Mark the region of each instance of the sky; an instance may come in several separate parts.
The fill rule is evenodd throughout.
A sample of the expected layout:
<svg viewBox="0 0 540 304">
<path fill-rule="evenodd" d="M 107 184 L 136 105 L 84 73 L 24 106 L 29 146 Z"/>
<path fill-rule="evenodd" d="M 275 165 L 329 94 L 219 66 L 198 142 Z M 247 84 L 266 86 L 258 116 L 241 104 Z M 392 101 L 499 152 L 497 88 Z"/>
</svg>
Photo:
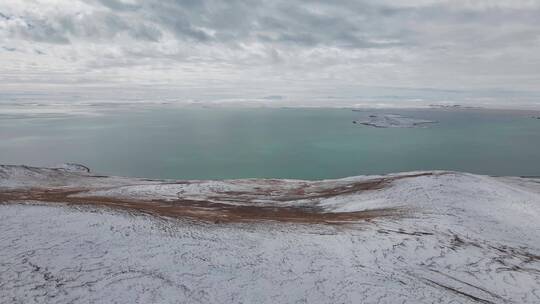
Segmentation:
<svg viewBox="0 0 540 304">
<path fill-rule="evenodd" d="M 0 5 L 0 99 L 15 99 L 20 96 L 74 96 L 112 100 L 116 98 L 177 100 L 252 101 L 297 104 L 432 103 L 523 104 L 540 105 L 540 0 L 412 0 L 408 1 L 364 0 L 309 1 L 305 0 L 233 0 L 227 1 L 191 0 L 1 0 Z"/>
</svg>

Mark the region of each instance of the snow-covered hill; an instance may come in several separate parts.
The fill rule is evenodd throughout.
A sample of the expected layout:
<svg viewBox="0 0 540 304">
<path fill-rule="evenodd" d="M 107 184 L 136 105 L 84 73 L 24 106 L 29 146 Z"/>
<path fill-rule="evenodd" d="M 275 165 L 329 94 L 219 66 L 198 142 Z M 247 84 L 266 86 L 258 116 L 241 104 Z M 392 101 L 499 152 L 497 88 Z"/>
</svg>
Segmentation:
<svg viewBox="0 0 540 304">
<path fill-rule="evenodd" d="M 114 303 L 457 303 L 540 303 L 540 180 L 512 177 L 492 177 L 453 172 L 415 172 L 320 181 L 280 180 L 174 181 L 97 176 L 82 167 L 72 165 L 56 168 L 40 168 L 0 165 L 0 303 Z"/>
</svg>

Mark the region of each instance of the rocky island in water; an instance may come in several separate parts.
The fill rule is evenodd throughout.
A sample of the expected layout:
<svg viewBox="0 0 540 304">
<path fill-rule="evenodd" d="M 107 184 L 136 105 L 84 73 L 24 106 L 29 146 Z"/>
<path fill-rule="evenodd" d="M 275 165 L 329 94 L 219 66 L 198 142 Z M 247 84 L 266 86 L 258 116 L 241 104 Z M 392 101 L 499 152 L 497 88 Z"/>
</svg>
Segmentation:
<svg viewBox="0 0 540 304">
<path fill-rule="evenodd" d="M 496 177 L 444 171 L 425 171 L 318 181 L 259 179 L 211 181 L 197 180 L 154 180 L 96 175 L 83 166 L 71 165 L 54 168 L 0 165 L 0 303 L 179 303 L 540 303 L 540 180 L 531 178 Z"/>
</svg>

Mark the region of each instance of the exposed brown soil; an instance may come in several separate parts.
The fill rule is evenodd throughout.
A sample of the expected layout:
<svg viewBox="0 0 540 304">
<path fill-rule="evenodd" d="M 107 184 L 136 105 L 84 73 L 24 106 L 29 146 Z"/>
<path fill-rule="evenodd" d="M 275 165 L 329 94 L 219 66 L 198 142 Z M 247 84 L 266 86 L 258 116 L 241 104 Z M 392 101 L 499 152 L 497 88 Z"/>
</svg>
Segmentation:
<svg viewBox="0 0 540 304">
<path fill-rule="evenodd" d="M 281 207 L 234 205 L 206 201 L 184 200 L 174 200 L 170 201 L 156 200 L 149 201 L 103 197 L 70 197 L 70 195 L 80 193 L 80 190 L 47 190 L 33 189 L 26 191 L 5 191 L 0 194 L 0 203 L 16 203 L 26 201 L 36 201 L 54 204 L 79 205 L 86 205 L 112 208 L 178 218 L 184 217 L 216 223 L 251 221 L 271 221 L 305 223 L 317 223 L 336 224 L 362 220 L 367 220 L 383 216 L 394 216 L 401 213 L 398 209 L 382 209 L 359 212 L 331 213 L 326 213 L 316 207 L 293 207 L 285 206 Z"/>
<path fill-rule="evenodd" d="M 88 189 L 61 188 L 49 189 L 42 189 L 38 188 L 19 190 L 4 190 L 0 192 L 0 203 L 18 203 L 26 201 L 35 201 L 71 205 L 85 205 L 107 207 L 177 218 L 188 218 L 217 223 L 252 221 L 271 221 L 303 223 L 341 224 L 364 220 L 369 220 L 380 217 L 395 216 L 402 215 L 404 211 L 394 208 L 384 208 L 366 211 L 354 212 L 330 213 L 315 205 L 311 206 L 275 206 L 253 205 L 249 204 L 237 205 L 216 202 L 211 200 L 227 202 L 245 203 L 255 199 L 270 197 L 273 201 L 285 202 L 303 199 L 317 200 L 330 197 L 380 189 L 388 186 L 393 181 L 397 179 L 427 175 L 432 175 L 432 172 L 414 175 L 382 178 L 331 187 L 322 187 L 316 183 L 308 183 L 296 189 L 278 189 L 277 193 L 273 191 L 255 188 L 248 192 L 233 192 L 229 191 L 217 193 L 206 201 L 187 199 L 180 197 L 174 200 L 142 200 L 122 198 L 102 197 L 76 196 L 87 191 Z"/>
</svg>

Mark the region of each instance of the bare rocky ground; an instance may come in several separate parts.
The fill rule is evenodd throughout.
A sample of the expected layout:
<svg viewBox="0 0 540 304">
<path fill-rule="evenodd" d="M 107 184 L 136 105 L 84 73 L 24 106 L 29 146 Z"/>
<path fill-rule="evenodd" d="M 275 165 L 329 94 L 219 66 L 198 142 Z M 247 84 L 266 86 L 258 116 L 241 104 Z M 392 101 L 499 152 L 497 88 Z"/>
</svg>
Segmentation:
<svg viewBox="0 0 540 304">
<path fill-rule="evenodd" d="M 277 180 L 180 181 L 95 176 L 83 167 L 41 168 L 0 165 L 0 303 L 397 303 L 540 303 L 540 180 L 510 177 L 497 178 L 454 172 L 416 172 L 321 181 Z"/>
</svg>

